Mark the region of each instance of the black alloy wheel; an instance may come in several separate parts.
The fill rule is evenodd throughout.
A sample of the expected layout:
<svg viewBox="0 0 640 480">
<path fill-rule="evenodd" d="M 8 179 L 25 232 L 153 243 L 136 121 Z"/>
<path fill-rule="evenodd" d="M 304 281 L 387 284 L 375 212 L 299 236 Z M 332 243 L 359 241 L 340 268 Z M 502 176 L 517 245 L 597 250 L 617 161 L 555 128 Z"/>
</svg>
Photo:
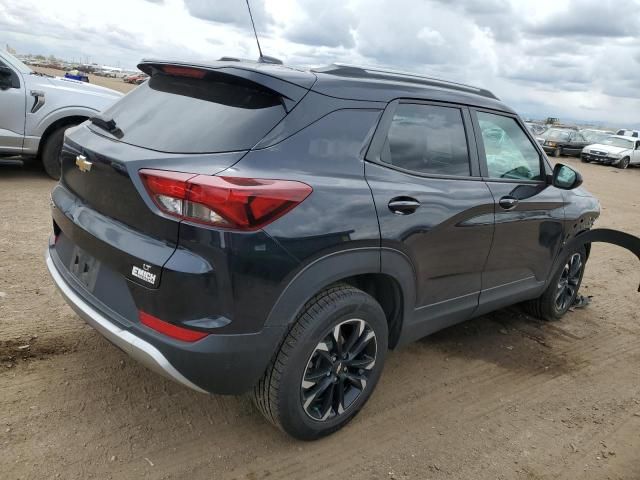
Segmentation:
<svg viewBox="0 0 640 480">
<path fill-rule="evenodd" d="M 366 403 L 372 394 L 382 373 L 388 348 L 389 333 L 387 319 L 381 306 L 371 295 L 351 285 L 341 283 L 329 286 L 318 293 L 306 303 L 262 378 L 254 388 L 254 402 L 267 420 L 294 437 L 303 440 L 313 440 L 330 434 L 340 429 L 353 419 Z"/>
<path fill-rule="evenodd" d="M 558 281 L 555 299 L 555 305 L 558 311 L 565 311 L 570 307 L 576 296 L 582 275 L 582 271 L 584 266 L 581 254 L 576 251 L 568 260 L 563 269 Z"/>
<path fill-rule="evenodd" d="M 377 342 L 375 333 L 365 320 L 359 319 L 350 319 L 337 324 L 316 347 L 308 360 L 301 383 L 301 401 L 304 410 L 309 417 L 317 421 L 325 421 L 345 413 L 365 390 L 377 356 Z"/>
</svg>

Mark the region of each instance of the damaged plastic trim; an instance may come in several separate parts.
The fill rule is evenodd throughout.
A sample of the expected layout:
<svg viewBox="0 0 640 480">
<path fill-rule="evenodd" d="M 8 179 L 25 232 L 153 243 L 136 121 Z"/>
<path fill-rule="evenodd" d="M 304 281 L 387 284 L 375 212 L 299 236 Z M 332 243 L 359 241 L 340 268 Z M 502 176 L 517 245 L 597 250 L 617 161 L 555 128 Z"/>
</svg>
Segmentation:
<svg viewBox="0 0 640 480">
<path fill-rule="evenodd" d="M 567 244 L 565 248 L 570 249 L 577 248 L 581 246 L 595 242 L 600 242 L 613 244 L 626 249 L 633 253 L 640 259 L 640 238 L 620 231 L 608 229 L 595 229 L 582 232 L 575 237 Z M 640 284 L 637 291 L 640 292 Z"/>
</svg>

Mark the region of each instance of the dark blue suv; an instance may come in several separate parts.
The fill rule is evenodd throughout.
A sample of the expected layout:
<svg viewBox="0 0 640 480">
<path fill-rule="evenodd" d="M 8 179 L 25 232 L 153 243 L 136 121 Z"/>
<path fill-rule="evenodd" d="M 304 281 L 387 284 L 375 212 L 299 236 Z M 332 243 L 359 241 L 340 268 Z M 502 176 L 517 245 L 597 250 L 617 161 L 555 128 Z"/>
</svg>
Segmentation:
<svg viewBox="0 0 640 480">
<path fill-rule="evenodd" d="M 552 169 L 541 149 L 517 115 L 487 90 L 410 74 L 340 65 L 305 71 L 279 65 L 234 61 L 192 64 L 148 60 L 138 66 L 151 78 L 109 109 L 67 133 L 61 155 L 62 177 L 52 193 L 53 230 L 46 263 L 59 289 L 79 315 L 120 348 L 157 371 L 197 391 L 226 394 L 252 391 L 258 407 L 270 421 L 297 438 L 313 439 L 340 429 L 367 402 L 381 374 L 387 351 L 451 325 L 523 301 L 537 316 L 549 319 L 562 317 L 577 296 L 589 247 L 571 247 L 571 238 L 590 228 L 599 214 L 599 203 L 580 186 L 580 174 L 561 164 Z"/>
</svg>

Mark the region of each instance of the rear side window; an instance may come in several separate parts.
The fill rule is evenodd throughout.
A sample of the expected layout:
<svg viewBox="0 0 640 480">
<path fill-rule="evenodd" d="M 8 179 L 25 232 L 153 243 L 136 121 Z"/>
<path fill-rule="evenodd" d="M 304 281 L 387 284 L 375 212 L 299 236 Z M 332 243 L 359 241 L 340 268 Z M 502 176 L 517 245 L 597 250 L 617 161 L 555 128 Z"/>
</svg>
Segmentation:
<svg viewBox="0 0 640 480">
<path fill-rule="evenodd" d="M 193 78 L 174 76 L 158 73 L 124 97 L 101 116 L 107 119 L 113 119 L 122 133 L 120 141 L 137 146 L 168 153 L 211 153 L 250 149 L 287 114 L 278 96 L 254 83 L 232 76 L 215 72 L 207 72 L 203 78 Z"/>
<path fill-rule="evenodd" d="M 482 112 L 478 112 L 477 115 L 482 135 L 489 177 L 493 178 L 531 180 L 542 180 L 541 158 L 538 152 L 518 123 L 514 118 Z"/>
<path fill-rule="evenodd" d="M 423 174 L 466 176 L 470 175 L 470 164 L 462 113 L 459 108 L 414 104 L 400 104 L 395 112 L 381 156 L 382 161 L 397 167 Z"/>
</svg>

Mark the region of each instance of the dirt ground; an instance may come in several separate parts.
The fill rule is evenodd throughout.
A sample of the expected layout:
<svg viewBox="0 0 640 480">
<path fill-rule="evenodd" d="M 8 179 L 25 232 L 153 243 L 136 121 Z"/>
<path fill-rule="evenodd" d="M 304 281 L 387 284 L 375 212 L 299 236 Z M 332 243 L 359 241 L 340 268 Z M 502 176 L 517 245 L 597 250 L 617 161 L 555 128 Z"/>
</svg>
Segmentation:
<svg viewBox="0 0 640 480">
<path fill-rule="evenodd" d="M 391 354 L 375 394 L 357 418 L 341 432 L 315 443 L 299 443 L 269 426 L 246 397 L 207 396 L 190 391 L 143 368 L 83 323 L 64 302 L 47 275 L 42 255 L 51 229 L 48 204 L 53 182 L 35 167 L 3 166 L 0 175 L 0 479 L 176 478 L 207 479 L 309 478 L 390 479 L 640 479 L 640 294 L 636 292 L 640 277 L 639 263 L 631 253 L 610 245 L 594 245 L 581 292 L 594 296 L 592 306 L 568 314 L 561 322 L 544 323 L 525 315 L 515 306 L 448 329 Z M 603 207 L 598 226 L 615 227 L 640 236 L 640 168 L 625 171 L 563 159 L 584 173 L 586 187 L 600 198 Z"/>
</svg>

